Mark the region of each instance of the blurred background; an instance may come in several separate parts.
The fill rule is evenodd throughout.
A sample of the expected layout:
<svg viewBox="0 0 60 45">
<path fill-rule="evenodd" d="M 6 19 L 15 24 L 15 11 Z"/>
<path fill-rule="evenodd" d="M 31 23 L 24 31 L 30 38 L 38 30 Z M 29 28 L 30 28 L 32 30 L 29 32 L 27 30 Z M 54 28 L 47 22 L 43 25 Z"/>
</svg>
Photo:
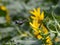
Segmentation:
<svg viewBox="0 0 60 45">
<path fill-rule="evenodd" d="M 45 14 L 45 17 L 44 24 L 48 24 L 46 25 L 49 30 L 51 29 L 52 30 L 56 32 L 55 30 L 56 28 L 55 29 L 54 24 L 56 27 L 59 27 L 59 28 L 56 29 L 58 30 L 59 31 L 55 34 L 56 33 L 51 33 L 51 37 L 53 40 L 54 36 L 57 37 L 57 41 L 55 41 L 57 42 L 53 41 L 54 45 L 60 45 L 60 6 L 60 0 L 0 0 L 0 45 L 41 45 L 39 44 L 43 45 L 41 40 L 36 40 L 38 39 L 33 38 L 33 36 L 31 32 L 32 29 L 30 28 L 29 24 L 29 20 L 28 20 L 31 15 L 29 12 L 31 10 L 33 10 L 33 8 L 37 8 L 40 7 L 42 12 L 42 10 L 43 10 Z M 52 22 L 50 23 L 46 22 L 47 18 L 48 19 Z M 27 38 L 26 36 L 26 32 L 29 36 Z M 55 16 L 55 19 L 51 18 L 54 16 Z M 50 26 L 51 25 L 53 24 L 53 26 Z M 56 26 L 55 24 L 56 22 Z"/>
</svg>

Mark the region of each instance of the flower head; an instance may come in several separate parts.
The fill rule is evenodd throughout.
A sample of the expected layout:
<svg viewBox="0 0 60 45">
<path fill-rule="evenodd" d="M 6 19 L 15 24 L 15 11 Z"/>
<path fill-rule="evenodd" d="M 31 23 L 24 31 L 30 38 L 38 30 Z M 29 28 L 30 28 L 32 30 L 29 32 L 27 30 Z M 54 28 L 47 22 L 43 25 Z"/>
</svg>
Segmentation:
<svg viewBox="0 0 60 45">
<path fill-rule="evenodd" d="M 5 11 L 6 9 L 6 7 L 4 6 L 0 6 L 1 9 Z"/>
<path fill-rule="evenodd" d="M 41 13 L 40 8 L 35 9 L 34 7 L 34 11 L 30 11 L 31 15 L 32 14 L 34 15 L 30 17 L 33 19 L 35 19 L 35 18 L 39 20 L 39 21 L 44 19 L 44 12 Z"/>
<path fill-rule="evenodd" d="M 0 6 L 0 16 L 6 16 L 8 12 L 7 8 L 4 6 Z"/>
<path fill-rule="evenodd" d="M 33 30 L 34 30 L 34 35 L 38 38 L 36 39 L 40 39 L 39 40 L 43 38 L 44 37 L 40 34 L 43 32 L 43 34 L 46 34 L 44 35 L 48 34 L 48 30 L 47 29 L 43 24 L 42 22 L 44 18 L 44 12 L 41 13 L 40 8 L 36 8 L 38 9 L 35 9 L 32 11 L 29 12 L 34 15 L 31 16 L 32 20 L 32 22 L 30 22 L 30 24 Z M 50 36 L 47 37 L 49 38 L 45 37 L 47 38 L 46 42 L 50 43 L 47 45 L 51 45 L 50 44 L 52 45 L 51 40 Z M 41 28 L 43 29 L 40 29 Z"/>
<path fill-rule="evenodd" d="M 5 16 L 7 24 L 8 22 L 9 24 L 11 20 L 9 15 L 8 12 L 8 11 L 5 6 L 0 6 L 0 10 L 5 11 L 6 11 L 5 14 L 6 12 Z M 3 14 L 4 14 L 4 13 L 3 12 Z"/>
</svg>

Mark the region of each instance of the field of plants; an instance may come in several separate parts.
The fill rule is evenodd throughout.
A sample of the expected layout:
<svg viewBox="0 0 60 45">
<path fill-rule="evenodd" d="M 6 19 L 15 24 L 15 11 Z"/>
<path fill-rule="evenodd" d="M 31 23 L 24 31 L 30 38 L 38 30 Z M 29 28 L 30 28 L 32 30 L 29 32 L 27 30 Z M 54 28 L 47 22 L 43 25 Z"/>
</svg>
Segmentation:
<svg viewBox="0 0 60 45">
<path fill-rule="evenodd" d="M 60 0 L 0 0 L 0 45 L 60 45 Z"/>
</svg>

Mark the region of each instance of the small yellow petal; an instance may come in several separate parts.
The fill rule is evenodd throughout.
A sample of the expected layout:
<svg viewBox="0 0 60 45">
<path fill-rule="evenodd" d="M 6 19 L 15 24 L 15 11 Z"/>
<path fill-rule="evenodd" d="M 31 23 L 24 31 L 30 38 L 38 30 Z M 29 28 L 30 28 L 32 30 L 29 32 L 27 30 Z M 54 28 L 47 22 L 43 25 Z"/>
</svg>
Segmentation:
<svg viewBox="0 0 60 45">
<path fill-rule="evenodd" d="M 30 17 L 33 19 L 35 19 L 35 17 L 33 16 Z"/>
<path fill-rule="evenodd" d="M 46 41 L 46 42 L 50 42 L 50 38 L 49 37 Z"/>
<path fill-rule="evenodd" d="M 37 11 L 34 7 L 33 11 L 36 13 Z"/>
<path fill-rule="evenodd" d="M 34 35 L 38 35 L 39 33 L 40 32 L 35 32 L 34 30 Z"/>
<path fill-rule="evenodd" d="M 44 12 L 42 12 L 40 16 L 40 20 L 43 20 L 44 18 Z"/>
<path fill-rule="evenodd" d="M 35 32 L 38 32 L 37 29 L 36 25 L 35 27 L 30 21 L 30 24 Z"/>
<path fill-rule="evenodd" d="M 47 36 L 46 39 L 46 43 L 53 45 L 52 44 L 50 36 Z"/>
<path fill-rule="evenodd" d="M 40 15 L 40 8 L 37 8 L 37 11 Z"/>
<path fill-rule="evenodd" d="M 35 12 L 31 11 L 29 12 L 35 16 L 37 14 Z"/>
<path fill-rule="evenodd" d="M 37 37 L 39 40 L 43 38 L 41 37 L 43 36 L 39 35 Z"/>
</svg>

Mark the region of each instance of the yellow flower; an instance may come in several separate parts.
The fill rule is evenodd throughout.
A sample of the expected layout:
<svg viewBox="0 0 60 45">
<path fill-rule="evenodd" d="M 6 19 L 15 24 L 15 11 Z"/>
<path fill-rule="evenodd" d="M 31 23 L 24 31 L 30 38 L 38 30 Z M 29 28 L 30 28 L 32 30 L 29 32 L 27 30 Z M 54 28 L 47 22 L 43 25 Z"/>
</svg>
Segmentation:
<svg viewBox="0 0 60 45">
<path fill-rule="evenodd" d="M 44 19 L 44 12 L 40 13 L 40 8 L 36 8 L 38 9 L 34 9 L 34 11 L 30 11 L 31 15 L 32 14 L 34 15 L 30 17 L 33 19 L 38 18 L 40 21 Z"/>
<path fill-rule="evenodd" d="M 30 21 L 30 25 L 33 27 L 34 31 L 38 32 L 37 31 L 36 29 L 38 29 L 40 24 L 39 25 L 37 20 L 33 20 L 32 24 Z"/>
<path fill-rule="evenodd" d="M 40 8 L 36 8 L 38 9 L 34 9 L 34 11 L 30 11 L 31 15 L 32 14 L 34 15 L 30 17 L 34 20 L 31 22 L 30 23 L 30 24 L 32 27 L 35 33 L 33 34 L 37 34 L 41 32 L 41 29 L 40 31 L 39 27 L 41 24 L 41 20 L 45 19 L 44 18 L 44 12 L 41 13 L 40 10 Z M 44 27 L 44 29 L 45 29 L 45 28 Z"/>
<path fill-rule="evenodd" d="M 8 11 L 5 6 L 0 6 L 0 11 L 2 11 L 0 14 L 1 15 L 5 15 L 3 16 L 7 15 Z"/>
<path fill-rule="evenodd" d="M 47 44 L 45 45 L 52 45 L 51 39 L 50 36 L 47 36 L 46 38 L 46 42 Z"/>
<path fill-rule="evenodd" d="M 32 28 L 34 31 L 35 37 L 36 35 L 38 40 L 39 38 L 39 40 L 43 38 L 41 34 L 42 31 L 44 35 L 45 34 L 48 34 L 48 30 L 47 29 L 43 24 L 41 21 L 44 19 L 44 12 L 41 13 L 40 10 L 40 8 L 36 8 L 38 9 L 35 9 L 32 11 L 29 12 L 34 15 L 31 16 L 32 20 L 32 22 L 30 22 L 30 24 Z M 52 45 L 52 44 L 50 36 L 48 36 L 46 42 L 50 42 L 49 43 L 48 45 Z M 43 29 L 39 29 L 39 27 L 42 28 Z M 41 26 L 42 27 L 40 27 L 40 26 Z M 40 33 L 40 34 L 39 35 L 39 33 Z"/>
<path fill-rule="evenodd" d="M 5 19 L 6 17 L 6 22 L 9 23 L 10 23 L 11 20 L 9 15 L 8 12 L 8 11 L 5 6 L 0 6 L 0 10 L 5 11 L 7 12 L 6 16 Z"/>
<path fill-rule="evenodd" d="M 6 9 L 6 7 L 4 6 L 0 6 L 1 9 L 5 11 Z"/>
<path fill-rule="evenodd" d="M 36 31 L 34 31 L 34 35 L 38 35 L 41 31 L 39 30 L 38 32 L 38 29 L 36 33 Z"/>
<path fill-rule="evenodd" d="M 39 40 L 43 38 L 42 37 L 41 35 L 37 35 L 37 37 Z"/>
</svg>

